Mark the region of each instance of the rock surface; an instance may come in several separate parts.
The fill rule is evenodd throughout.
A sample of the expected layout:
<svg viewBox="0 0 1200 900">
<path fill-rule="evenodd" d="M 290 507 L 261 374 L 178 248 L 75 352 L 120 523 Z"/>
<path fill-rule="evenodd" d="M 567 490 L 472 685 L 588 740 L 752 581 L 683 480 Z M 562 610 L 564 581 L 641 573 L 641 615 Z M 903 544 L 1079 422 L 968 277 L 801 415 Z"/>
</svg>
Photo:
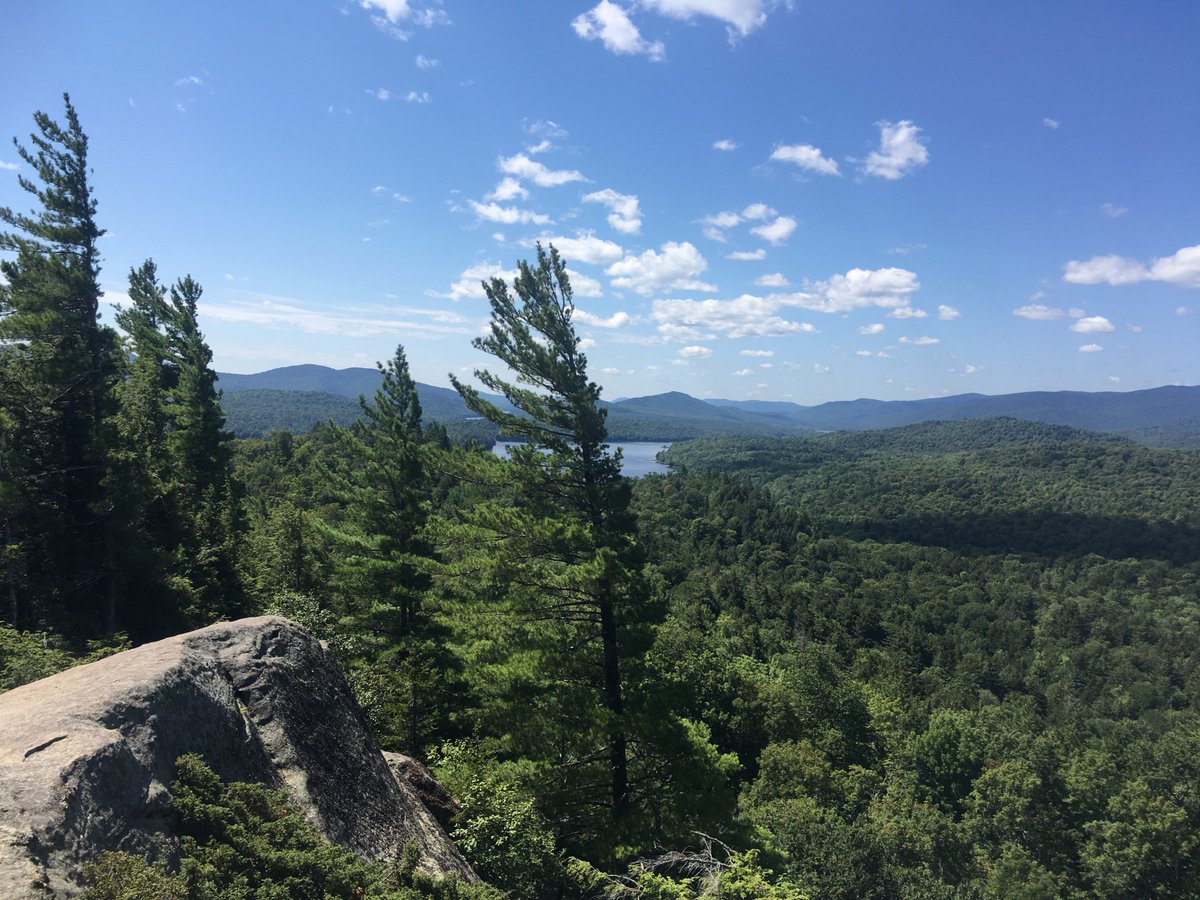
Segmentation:
<svg viewBox="0 0 1200 900">
<path fill-rule="evenodd" d="M 76 895 L 80 890 L 81 866 L 106 849 L 163 857 L 175 849 L 168 795 L 177 756 L 197 752 L 224 779 L 262 782 L 286 790 L 293 804 L 330 839 L 373 859 L 396 855 L 411 840 L 421 849 L 423 870 L 479 880 L 406 780 L 397 778 L 368 732 L 363 716 L 333 656 L 301 626 L 282 618 L 262 617 L 217 625 L 141 647 L 0 694 L 0 896 L 8 900 Z"/>
</svg>

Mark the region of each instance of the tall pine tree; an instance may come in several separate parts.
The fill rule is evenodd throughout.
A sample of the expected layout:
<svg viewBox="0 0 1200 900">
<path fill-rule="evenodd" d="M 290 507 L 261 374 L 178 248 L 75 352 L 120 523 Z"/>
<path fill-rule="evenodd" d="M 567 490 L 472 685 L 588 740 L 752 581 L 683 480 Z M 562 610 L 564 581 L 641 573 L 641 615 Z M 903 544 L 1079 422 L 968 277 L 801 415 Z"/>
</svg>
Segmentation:
<svg viewBox="0 0 1200 900">
<path fill-rule="evenodd" d="M 105 424 L 111 409 L 116 373 L 115 334 L 99 324 L 99 229 L 89 180 L 88 141 L 69 98 L 65 94 L 65 125 L 38 111 L 29 148 L 14 140 L 20 158 L 35 171 L 36 180 L 18 175 L 20 185 L 37 200 L 38 208 L 27 214 L 0 207 L 0 249 L 14 255 L 0 263 L 7 284 L 0 289 L 0 403 L 5 410 L 0 448 L 0 501 L 3 505 L 5 616 L 18 627 L 55 626 L 81 637 L 114 630 L 117 623 L 118 601 L 112 507 L 105 489 L 111 439 Z"/>
<path fill-rule="evenodd" d="M 553 784 L 547 804 L 552 817 L 564 823 L 567 840 L 588 841 L 612 834 L 631 806 L 627 710 L 628 679 L 644 650 L 645 591 L 627 480 L 620 475 L 620 454 L 609 451 L 599 386 L 590 380 L 572 321 L 574 308 L 566 267 L 553 246 L 548 253 L 538 246 L 536 267 L 521 261 L 512 292 L 499 278 L 483 285 L 491 305 L 490 334 L 474 343 L 515 373 L 515 381 L 482 369 L 474 374 L 488 388 L 503 395 L 519 412 L 506 412 L 451 375 L 455 387 L 471 409 L 525 442 L 511 449 L 511 462 L 499 465 L 480 455 L 468 478 L 493 482 L 490 494 L 464 513 L 461 523 L 447 532 L 457 560 L 447 571 L 465 590 L 488 602 L 477 614 L 487 624 L 476 640 L 477 659 L 489 663 L 494 693 L 507 690 L 500 729 L 508 733 L 509 751 L 542 762 L 544 783 Z"/>
</svg>

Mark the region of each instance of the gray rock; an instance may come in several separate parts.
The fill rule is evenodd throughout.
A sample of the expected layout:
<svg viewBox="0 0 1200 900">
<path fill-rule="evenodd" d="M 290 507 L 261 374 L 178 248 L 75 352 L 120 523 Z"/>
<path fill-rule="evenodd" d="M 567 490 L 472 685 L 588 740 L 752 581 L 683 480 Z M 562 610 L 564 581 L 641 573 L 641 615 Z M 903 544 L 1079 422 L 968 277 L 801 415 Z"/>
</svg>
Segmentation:
<svg viewBox="0 0 1200 900">
<path fill-rule="evenodd" d="M 444 829 L 450 830 L 454 818 L 461 809 L 461 803 L 441 784 L 427 767 L 417 760 L 399 753 L 384 751 L 383 755 L 397 779 L 414 790 L 424 806 Z"/>
<path fill-rule="evenodd" d="M 299 625 L 282 618 L 262 617 L 217 625 L 138 648 L 0 694 L 0 896 L 6 900 L 76 895 L 80 890 L 81 866 L 104 850 L 119 850 L 168 859 L 176 849 L 168 798 L 177 756 L 197 752 L 224 779 L 254 781 L 285 789 L 292 803 L 328 838 L 374 860 L 397 855 L 410 840 L 420 847 L 422 870 L 479 881 L 407 781 L 396 778 L 370 734 L 338 664 L 327 650 Z"/>
</svg>

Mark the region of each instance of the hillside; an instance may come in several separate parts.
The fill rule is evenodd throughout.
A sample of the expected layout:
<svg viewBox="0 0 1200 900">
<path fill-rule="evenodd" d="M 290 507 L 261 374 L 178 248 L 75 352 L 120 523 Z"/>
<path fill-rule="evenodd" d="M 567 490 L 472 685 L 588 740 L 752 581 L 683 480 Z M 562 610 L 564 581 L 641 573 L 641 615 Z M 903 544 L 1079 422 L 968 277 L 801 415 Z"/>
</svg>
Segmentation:
<svg viewBox="0 0 1200 900">
<path fill-rule="evenodd" d="M 782 435 L 812 432 L 875 430 L 927 422 L 1003 417 L 1093 430 L 1127 437 L 1147 446 L 1200 448 L 1200 386 L 1165 386 L 1133 392 L 1029 392 L 992 396 L 971 394 L 903 401 L 856 400 L 836 401 L 809 407 L 782 401 L 702 400 L 678 391 L 637 398 L 626 398 L 607 404 L 610 439 L 621 441 L 652 440 L 671 441 L 718 435 Z M 361 368 L 339 370 L 303 364 L 250 375 L 219 374 L 231 429 L 240 436 L 261 435 L 280 428 L 302 433 L 319 421 L 349 422 L 357 415 L 355 400 L 361 394 L 372 395 L 379 382 L 378 370 Z M 448 388 L 418 383 L 425 419 L 447 423 L 474 418 L 455 392 Z M 502 407 L 507 406 L 502 397 L 484 395 Z"/>
</svg>

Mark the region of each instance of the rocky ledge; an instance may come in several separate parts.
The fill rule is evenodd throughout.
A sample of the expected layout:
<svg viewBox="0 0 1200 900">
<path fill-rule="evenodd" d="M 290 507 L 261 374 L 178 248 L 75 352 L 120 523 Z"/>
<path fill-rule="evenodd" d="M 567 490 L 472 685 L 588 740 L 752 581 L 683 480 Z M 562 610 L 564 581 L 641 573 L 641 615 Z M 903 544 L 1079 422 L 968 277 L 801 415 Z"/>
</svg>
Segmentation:
<svg viewBox="0 0 1200 900">
<path fill-rule="evenodd" d="M 156 858 L 170 858 L 176 847 L 168 795 L 178 755 L 196 752 L 224 779 L 260 782 L 285 789 L 292 802 L 328 838 L 372 859 L 388 858 L 413 841 L 421 851 L 421 869 L 474 882 L 478 879 L 406 779 L 397 777 L 371 736 L 340 668 L 328 650 L 297 624 L 281 618 L 263 617 L 224 623 L 127 651 L 0 694 L 0 897 L 15 900 L 79 894 L 82 865 L 104 850 L 121 850 Z"/>
</svg>

